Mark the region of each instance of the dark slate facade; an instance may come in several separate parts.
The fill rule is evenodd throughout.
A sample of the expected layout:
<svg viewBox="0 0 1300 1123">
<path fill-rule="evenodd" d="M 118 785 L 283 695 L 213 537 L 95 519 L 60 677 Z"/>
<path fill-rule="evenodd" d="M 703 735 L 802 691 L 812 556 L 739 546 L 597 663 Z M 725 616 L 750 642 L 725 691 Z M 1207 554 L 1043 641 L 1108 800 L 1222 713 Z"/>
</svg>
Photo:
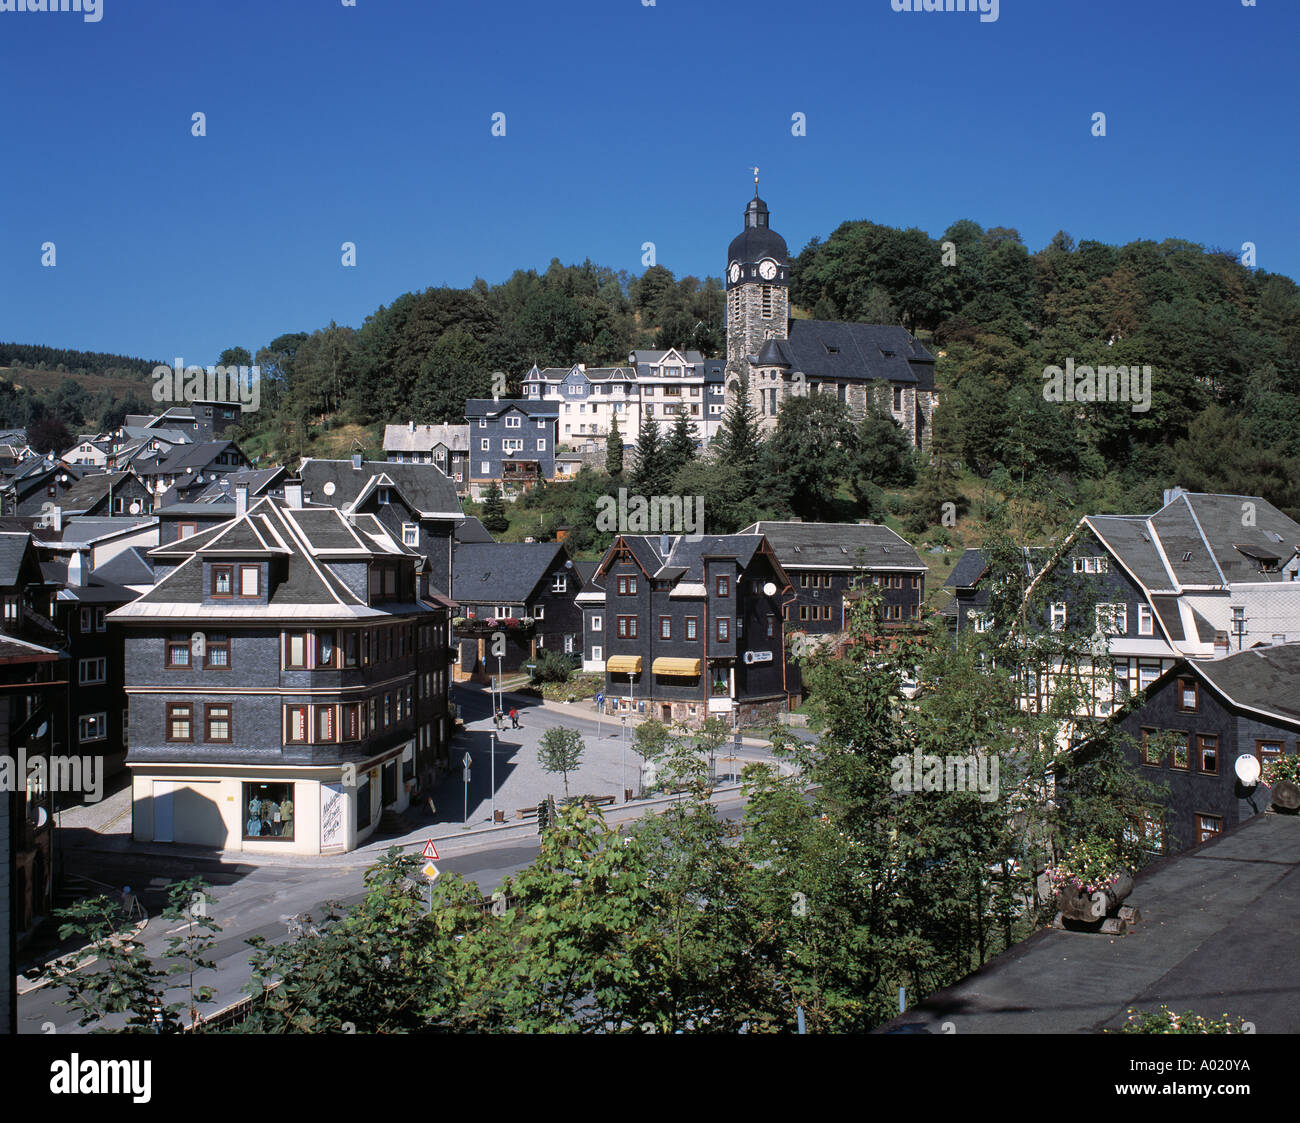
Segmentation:
<svg viewBox="0 0 1300 1123">
<path fill-rule="evenodd" d="M 464 679 L 520 670 L 544 649 L 572 656 L 576 663 L 583 651 L 582 612 L 575 601 L 584 584 L 563 543 L 468 543 L 456 543 L 455 562 L 458 613 L 455 633 L 459 648 L 459 673 Z"/>
<path fill-rule="evenodd" d="M 466 402 L 466 416 L 469 426 L 469 477 L 471 493 L 480 497 L 490 482 L 495 480 L 510 494 L 533 487 L 538 479 L 549 480 L 555 478 L 554 459 L 558 434 L 558 403 L 551 401 L 471 399 Z"/>
<path fill-rule="evenodd" d="M 300 471 L 306 501 L 335 507 L 348 514 L 365 513 L 374 516 L 394 538 L 425 556 L 432 589 L 452 598 L 452 541 L 463 516 L 455 483 L 434 464 L 405 464 L 365 461 L 358 455 L 349 460 L 305 459 Z"/>
<path fill-rule="evenodd" d="M 384 809 L 403 810 L 414 787 L 429 787 L 448 762 L 448 601 L 429 590 L 424 557 L 388 534 L 375 516 L 303 504 L 300 483 L 290 482 L 283 499 L 262 498 L 237 519 L 150 552 L 163 576 L 152 590 L 112 616 L 124 626 L 136 838 L 233 848 L 314 853 L 352 848 L 372 831 Z M 275 819 L 258 820 L 273 803 Z"/>
<path fill-rule="evenodd" d="M 1147 690 L 1144 704 L 1117 721 L 1118 731 L 1132 741 L 1125 751 L 1134 770 L 1144 778 L 1168 788 L 1160 802 L 1168 813 L 1163 852 L 1172 853 L 1189 848 L 1268 809 L 1272 795 L 1264 783 L 1247 787 L 1239 781 L 1233 766 L 1240 755 L 1251 755 L 1263 763 L 1276 754 L 1297 752 L 1300 735 L 1300 643 L 1254 649 L 1214 661 L 1180 660 Z M 1156 736 L 1173 733 L 1186 748 L 1156 755 Z"/>
<path fill-rule="evenodd" d="M 611 709 L 651 713 L 662 720 L 698 726 L 711 714 L 748 723 L 788 707 L 782 607 L 792 593 L 789 580 L 764 536 L 739 534 L 690 540 L 684 536 L 618 536 L 602 560 L 594 580 L 603 585 L 605 598 L 601 617 L 607 696 Z M 588 634 L 588 653 L 594 639 Z"/>
</svg>

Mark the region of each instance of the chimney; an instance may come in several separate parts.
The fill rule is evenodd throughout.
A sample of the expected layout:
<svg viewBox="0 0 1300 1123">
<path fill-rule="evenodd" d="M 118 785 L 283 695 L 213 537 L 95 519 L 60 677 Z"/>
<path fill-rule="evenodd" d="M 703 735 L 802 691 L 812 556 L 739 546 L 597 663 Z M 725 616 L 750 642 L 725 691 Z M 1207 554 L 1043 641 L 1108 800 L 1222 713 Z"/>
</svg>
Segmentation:
<svg viewBox="0 0 1300 1123">
<path fill-rule="evenodd" d="M 53 529 L 61 534 L 63 529 L 63 521 L 62 508 L 56 504 L 53 507 L 52 519 L 53 525 Z"/>
<path fill-rule="evenodd" d="M 408 430 L 410 433 L 414 433 L 415 429 L 414 421 L 410 420 L 408 423 Z"/>
<path fill-rule="evenodd" d="M 303 507 L 303 481 L 299 480 L 286 480 L 284 484 L 284 495 L 289 508 L 295 509 Z"/>
<path fill-rule="evenodd" d="M 354 470 L 361 470 L 363 461 L 363 455 L 360 453 L 352 453 L 352 466 Z"/>
<path fill-rule="evenodd" d="M 67 585 L 73 587 L 80 587 L 84 585 L 87 574 L 88 565 L 81 550 L 75 550 L 69 557 L 67 572 Z"/>
<path fill-rule="evenodd" d="M 1163 490 L 1163 504 L 1167 505 L 1173 502 L 1185 493 L 1181 487 L 1176 486 L 1172 488 Z"/>
<path fill-rule="evenodd" d="M 248 507 L 248 496 L 249 488 L 247 482 L 243 483 L 238 483 L 235 488 L 235 518 L 241 518 L 247 513 Z"/>
<path fill-rule="evenodd" d="M 1216 630 L 1214 637 L 1214 654 L 1215 658 L 1222 658 L 1228 656 L 1230 649 L 1229 636 L 1227 631 L 1221 630 Z"/>
</svg>

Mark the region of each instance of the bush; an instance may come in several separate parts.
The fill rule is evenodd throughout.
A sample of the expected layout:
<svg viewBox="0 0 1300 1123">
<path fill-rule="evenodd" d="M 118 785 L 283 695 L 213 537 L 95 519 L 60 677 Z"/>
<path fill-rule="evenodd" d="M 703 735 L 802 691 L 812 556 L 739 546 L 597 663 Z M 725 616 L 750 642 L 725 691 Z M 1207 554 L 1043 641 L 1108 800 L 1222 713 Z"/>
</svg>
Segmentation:
<svg viewBox="0 0 1300 1123">
<path fill-rule="evenodd" d="M 1240 1018 L 1232 1019 L 1225 1013 L 1219 1019 L 1207 1018 L 1194 1012 L 1172 1013 L 1167 1006 L 1162 1006 L 1159 1012 L 1141 1012 L 1130 1010 L 1128 1019 L 1118 1032 L 1126 1034 L 1224 1034 L 1252 1032 Z"/>
<path fill-rule="evenodd" d="M 567 683 L 573 675 L 574 666 L 571 660 L 558 652 L 543 649 L 539 654 L 531 673 L 531 682 L 535 685 L 550 683 Z"/>
<path fill-rule="evenodd" d="M 548 682 L 541 685 L 541 694 L 544 699 L 551 701 L 567 702 L 571 699 L 584 700 L 592 698 L 603 689 L 604 676 L 598 673 L 576 673 L 566 682 Z"/>
</svg>

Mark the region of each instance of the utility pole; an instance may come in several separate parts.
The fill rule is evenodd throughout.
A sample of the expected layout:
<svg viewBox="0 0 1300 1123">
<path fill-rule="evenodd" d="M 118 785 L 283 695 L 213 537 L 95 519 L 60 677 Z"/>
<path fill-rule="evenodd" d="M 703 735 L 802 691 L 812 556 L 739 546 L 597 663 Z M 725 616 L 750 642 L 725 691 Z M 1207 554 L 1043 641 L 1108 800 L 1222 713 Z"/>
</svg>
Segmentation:
<svg viewBox="0 0 1300 1123">
<path fill-rule="evenodd" d="M 491 790 L 491 810 L 492 822 L 496 823 L 495 792 L 495 760 L 496 730 L 490 731 L 491 744 L 490 782 Z"/>
</svg>

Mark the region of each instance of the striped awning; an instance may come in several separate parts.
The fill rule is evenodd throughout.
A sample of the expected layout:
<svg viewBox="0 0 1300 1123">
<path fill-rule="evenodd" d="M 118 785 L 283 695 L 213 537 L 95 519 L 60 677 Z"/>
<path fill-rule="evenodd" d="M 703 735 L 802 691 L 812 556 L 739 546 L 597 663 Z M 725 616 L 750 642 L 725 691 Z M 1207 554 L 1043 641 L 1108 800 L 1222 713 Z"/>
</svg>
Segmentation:
<svg viewBox="0 0 1300 1123">
<path fill-rule="evenodd" d="M 686 676 L 698 676 L 701 672 L 701 660 L 697 658 L 673 658 L 664 657 L 654 659 L 652 666 L 653 673 L 657 675 Z"/>
<path fill-rule="evenodd" d="M 605 666 L 607 672 L 617 674 L 632 674 L 641 672 L 642 662 L 642 656 L 631 656 L 622 655 L 609 657 L 606 661 Z"/>
</svg>

